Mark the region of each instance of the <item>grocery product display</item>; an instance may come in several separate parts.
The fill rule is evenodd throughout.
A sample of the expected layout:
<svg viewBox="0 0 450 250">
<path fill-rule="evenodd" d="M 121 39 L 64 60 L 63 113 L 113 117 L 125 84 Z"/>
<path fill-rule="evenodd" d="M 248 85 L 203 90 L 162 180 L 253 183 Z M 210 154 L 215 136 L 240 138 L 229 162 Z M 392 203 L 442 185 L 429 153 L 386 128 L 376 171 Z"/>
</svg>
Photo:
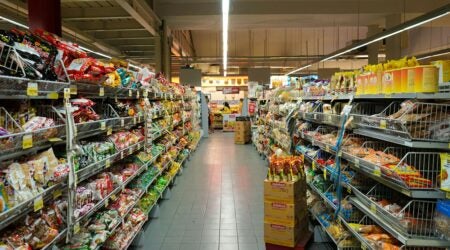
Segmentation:
<svg viewBox="0 0 450 250">
<path fill-rule="evenodd" d="M 447 128 L 449 114 L 448 93 L 439 92 L 438 71 L 434 66 L 418 65 L 416 58 L 406 59 L 365 67 L 362 71 L 336 73 L 330 82 L 323 81 L 298 87 L 284 87 L 273 90 L 269 97 L 270 101 L 267 107 L 262 106 L 253 136 L 253 141 L 259 152 L 269 159 L 268 180 L 283 182 L 296 180 L 299 170 L 304 171 L 308 188 L 307 197 L 308 210 L 318 226 L 339 249 L 444 249 L 450 247 L 446 230 L 448 214 L 448 199 L 450 195 L 447 183 L 448 147 L 449 138 Z M 414 68 L 417 77 L 408 80 L 413 86 L 403 92 L 397 78 L 404 69 Z M 377 80 L 376 88 L 380 88 L 380 92 L 366 91 L 369 86 L 362 83 L 368 74 L 385 76 Z M 304 160 L 294 164 L 278 163 L 273 157 L 291 157 L 300 155 Z M 431 75 L 424 83 L 421 75 L 424 70 Z M 395 88 L 392 92 L 387 88 Z"/>
<path fill-rule="evenodd" d="M 15 249 L 127 249 L 144 224 L 154 216 L 151 212 L 160 199 L 165 199 L 177 174 L 181 172 L 183 163 L 197 146 L 200 139 L 197 98 L 190 88 L 167 81 L 161 73 L 148 79 L 140 78 L 123 63 L 103 61 L 88 57 L 78 46 L 46 32 L 9 30 L 1 32 L 1 47 L 12 52 L 9 58 L 1 59 L 11 61 L 13 68 L 2 68 L 0 95 L 9 97 L 0 101 L 0 148 L 1 154 L 0 191 L 0 248 Z M 56 59 L 57 50 L 62 54 Z M 41 53 L 44 47 L 49 53 Z"/>
</svg>

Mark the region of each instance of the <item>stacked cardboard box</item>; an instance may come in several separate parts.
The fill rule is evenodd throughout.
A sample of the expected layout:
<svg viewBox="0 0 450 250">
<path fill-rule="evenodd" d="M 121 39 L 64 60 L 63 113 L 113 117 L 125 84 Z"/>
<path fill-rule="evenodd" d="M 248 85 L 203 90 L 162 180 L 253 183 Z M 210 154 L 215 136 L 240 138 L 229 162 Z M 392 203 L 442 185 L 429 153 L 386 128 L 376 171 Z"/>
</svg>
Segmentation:
<svg viewBox="0 0 450 250">
<path fill-rule="evenodd" d="M 288 247 L 295 247 L 300 238 L 307 233 L 308 227 L 306 197 L 306 182 L 302 179 L 295 182 L 276 182 L 266 180 L 264 184 L 264 210 L 265 215 L 264 220 L 264 232 L 265 242 L 268 243 Z"/>
<path fill-rule="evenodd" d="M 240 117 L 236 117 L 235 132 L 235 144 L 245 144 L 250 142 L 251 138 L 251 126 L 250 119 L 247 117 L 242 116 Z"/>
</svg>

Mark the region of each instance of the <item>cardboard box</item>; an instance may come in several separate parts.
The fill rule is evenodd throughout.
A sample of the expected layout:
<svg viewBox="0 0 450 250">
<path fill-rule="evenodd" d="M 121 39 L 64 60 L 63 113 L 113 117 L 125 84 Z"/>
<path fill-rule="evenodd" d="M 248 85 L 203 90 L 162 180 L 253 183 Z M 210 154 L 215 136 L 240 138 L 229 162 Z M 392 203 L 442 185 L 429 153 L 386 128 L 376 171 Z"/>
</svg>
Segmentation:
<svg viewBox="0 0 450 250">
<path fill-rule="evenodd" d="M 307 216 L 305 216 L 300 220 L 293 224 L 289 223 L 288 224 L 284 223 L 278 223 L 269 221 L 265 221 L 264 226 L 264 239 L 266 243 L 289 247 L 295 247 L 297 243 L 302 236 L 307 230 L 308 226 Z"/>
<path fill-rule="evenodd" d="M 278 182 L 266 180 L 264 182 L 264 199 L 268 201 L 282 201 L 290 203 L 295 203 L 295 201 L 302 199 L 306 199 L 306 185 L 304 180 L 300 180 L 296 182 Z"/>
<path fill-rule="evenodd" d="M 264 201 L 264 217 L 265 221 L 279 222 L 286 223 L 293 223 L 299 218 L 303 218 L 307 213 L 307 205 L 305 199 L 298 199 L 295 203 L 291 203 L 280 201 L 272 201 L 268 200 Z"/>
</svg>

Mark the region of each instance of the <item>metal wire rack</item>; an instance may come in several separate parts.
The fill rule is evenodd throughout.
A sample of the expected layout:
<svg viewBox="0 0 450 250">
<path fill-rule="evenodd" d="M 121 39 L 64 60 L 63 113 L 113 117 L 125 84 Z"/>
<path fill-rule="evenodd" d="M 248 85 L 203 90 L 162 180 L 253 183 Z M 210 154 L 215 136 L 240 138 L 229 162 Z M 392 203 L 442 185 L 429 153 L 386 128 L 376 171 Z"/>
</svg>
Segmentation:
<svg viewBox="0 0 450 250">
<path fill-rule="evenodd" d="M 0 141 L 2 142 L 0 145 L 0 153 L 5 153 L 16 150 L 16 149 L 20 147 L 22 142 L 21 140 L 20 133 L 22 132 L 22 128 L 21 127 L 12 116 L 8 113 L 6 109 L 2 107 L 0 107 L 0 126 L 4 128 L 9 133 L 0 137 Z"/>
<path fill-rule="evenodd" d="M 401 103 L 393 102 L 380 113 L 373 116 L 362 116 L 358 125 L 364 128 L 374 129 L 382 132 L 409 140 L 413 140 L 446 142 L 450 141 L 450 104 L 425 103 L 421 102 L 408 101 Z"/>
<path fill-rule="evenodd" d="M 0 69 L 5 70 L 11 74 L 9 75 L 14 75 L 18 77 L 25 77 L 26 75 L 24 68 L 23 59 L 22 61 L 21 57 L 15 49 L 11 46 L 2 42 L 0 42 Z"/>
<path fill-rule="evenodd" d="M 418 200 L 409 200 L 399 193 L 396 192 L 391 189 L 380 184 L 376 184 L 366 193 L 359 192 L 355 190 L 356 197 L 367 207 L 374 213 L 378 215 L 392 227 L 397 227 L 399 231 L 411 238 L 424 237 L 437 239 L 439 238 L 435 231 L 435 225 L 433 219 L 435 211 L 436 201 Z M 398 204 L 391 202 L 396 200 Z"/>
</svg>

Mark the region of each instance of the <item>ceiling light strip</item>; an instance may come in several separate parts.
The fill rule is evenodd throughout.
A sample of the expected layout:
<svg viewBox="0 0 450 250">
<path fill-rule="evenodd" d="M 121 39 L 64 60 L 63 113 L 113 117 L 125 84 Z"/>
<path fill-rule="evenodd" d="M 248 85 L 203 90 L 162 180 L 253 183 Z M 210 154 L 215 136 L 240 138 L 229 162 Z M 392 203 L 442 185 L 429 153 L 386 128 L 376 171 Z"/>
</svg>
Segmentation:
<svg viewBox="0 0 450 250">
<path fill-rule="evenodd" d="M 362 41 L 354 44 L 330 54 L 319 60 L 314 62 L 313 64 L 320 62 L 324 62 L 338 57 L 342 55 L 346 54 L 352 51 L 393 36 L 405 31 L 409 30 L 432 21 L 445 16 L 450 13 L 450 4 L 449 4 L 437 9 L 418 17 L 405 22 L 388 30 L 381 32 Z M 310 66 L 311 65 L 307 65 L 286 74 L 289 75 L 302 70 Z"/>
<path fill-rule="evenodd" d="M 222 38 L 223 58 L 223 73 L 225 77 L 227 74 L 227 70 L 228 56 L 227 58 L 228 50 L 228 36 L 229 16 L 229 7 L 230 1 L 228 0 L 222 0 Z"/>
</svg>

